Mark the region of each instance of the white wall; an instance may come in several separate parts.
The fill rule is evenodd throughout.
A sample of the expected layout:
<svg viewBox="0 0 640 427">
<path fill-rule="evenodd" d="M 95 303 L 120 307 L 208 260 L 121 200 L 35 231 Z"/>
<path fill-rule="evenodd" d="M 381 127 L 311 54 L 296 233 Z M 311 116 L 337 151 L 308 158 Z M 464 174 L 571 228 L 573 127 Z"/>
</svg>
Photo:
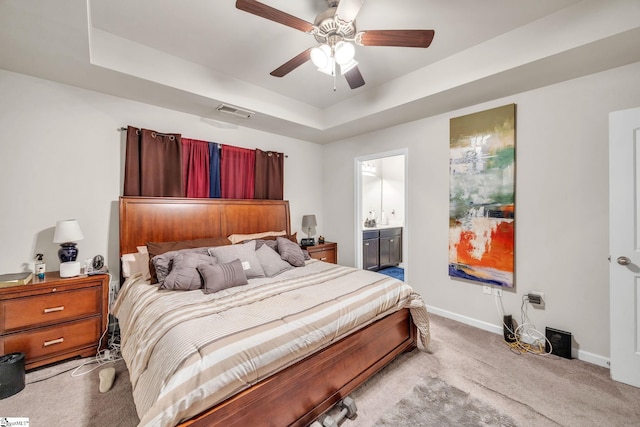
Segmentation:
<svg viewBox="0 0 640 427">
<path fill-rule="evenodd" d="M 407 217 L 409 246 L 406 260 L 410 284 L 421 293 L 433 311 L 491 329 L 501 330 L 501 321 L 491 296 L 484 296 L 480 284 L 452 279 L 448 276 L 448 190 L 449 120 L 454 117 L 511 103 L 517 103 L 516 182 L 516 254 L 515 291 L 505 293 L 503 300 L 505 311 L 520 319 L 521 296 L 531 290 L 544 291 L 547 304 L 544 310 L 529 309 L 529 317 L 540 331 L 547 326 L 572 332 L 581 358 L 603 364 L 609 356 L 608 212 L 608 112 L 640 106 L 640 62 L 631 65 L 391 128 L 341 141 L 325 146 L 324 227 L 337 237 L 341 264 L 354 265 L 354 215 L 353 158 L 406 147 L 409 159 L 408 174 L 409 208 Z"/>
<path fill-rule="evenodd" d="M 20 271 L 25 263 L 31 263 L 36 252 L 44 252 L 48 270 L 58 270 L 57 245 L 52 242 L 56 220 L 78 218 L 85 237 L 78 245 L 81 260 L 99 253 L 106 255 L 109 268 L 118 277 L 119 268 L 118 199 L 122 191 L 122 172 L 124 133 L 118 131 L 119 127 L 130 125 L 166 132 L 178 132 L 187 137 L 243 147 L 278 151 L 286 153 L 284 195 L 290 202 L 292 231 L 299 231 L 303 214 L 315 213 L 318 220 L 317 234 L 323 234 L 325 229 L 322 214 L 322 146 L 316 144 L 243 128 L 232 129 L 216 126 L 198 117 L 10 72 L 0 70 L 0 235 L 0 273 Z"/>
</svg>

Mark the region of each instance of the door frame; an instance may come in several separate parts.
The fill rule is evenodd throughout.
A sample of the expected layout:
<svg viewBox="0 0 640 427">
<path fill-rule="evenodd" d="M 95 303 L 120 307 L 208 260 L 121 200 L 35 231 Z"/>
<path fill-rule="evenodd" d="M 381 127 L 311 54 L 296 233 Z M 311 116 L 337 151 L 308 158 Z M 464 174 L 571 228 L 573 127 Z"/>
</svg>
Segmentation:
<svg viewBox="0 0 640 427">
<path fill-rule="evenodd" d="M 409 151 L 407 147 L 403 148 L 356 157 L 354 159 L 354 187 L 355 201 L 354 234 L 355 264 L 356 268 L 363 269 L 362 235 L 363 229 L 362 215 L 363 211 L 362 204 L 362 185 L 363 183 L 361 170 L 363 162 L 380 159 L 388 157 L 403 156 L 404 162 L 404 217 L 402 241 L 402 254 L 403 258 L 402 262 L 404 270 L 404 281 L 408 283 L 409 267 L 409 216 L 409 166 L 408 157 Z"/>
</svg>

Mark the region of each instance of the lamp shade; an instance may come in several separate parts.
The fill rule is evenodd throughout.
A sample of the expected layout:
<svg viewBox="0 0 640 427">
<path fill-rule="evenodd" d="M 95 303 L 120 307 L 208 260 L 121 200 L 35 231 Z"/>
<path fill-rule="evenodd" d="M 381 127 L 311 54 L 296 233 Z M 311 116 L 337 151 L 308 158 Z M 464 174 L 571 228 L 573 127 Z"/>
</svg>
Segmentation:
<svg viewBox="0 0 640 427">
<path fill-rule="evenodd" d="M 84 237 L 77 220 L 73 219 L 67 220 L 58 221 L 56 225 L 53 242 L 56 243 L 62 243 L 73 242 L 78 241 L 83 239 Z"/>
<path fill-rule="evenodd" d="M 309 228 L 317 226 L 317 223 L 315 215 L 304 215 L 302 219 L 302 227 L 305 228 Z"/>
</svg>

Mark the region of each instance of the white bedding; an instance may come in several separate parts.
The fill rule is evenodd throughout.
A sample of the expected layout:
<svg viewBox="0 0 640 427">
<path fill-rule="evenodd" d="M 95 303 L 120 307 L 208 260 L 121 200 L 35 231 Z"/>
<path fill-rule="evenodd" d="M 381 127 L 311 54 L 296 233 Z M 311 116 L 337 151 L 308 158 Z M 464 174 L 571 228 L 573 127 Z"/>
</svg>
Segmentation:
<svg viewBox="0 0 640 427">
<path fill-rule="evenodd" d="M 428 316 L 422 299 L 405 283 L 377 273 L 311 260 L 305 266 L 287 271 L 271 279 L 251 279 L 247 285 L 207 295 L 200 291 L 162 291 L 137 276 L 129 278 L 122 287 L 114 306 L 114 313 L 120 324 L 123 356 L 129 369 L 134 399 L 140 420 L 140 426 L 174 426 L 347 335 L 392 312 L 408 307 L 417 326 L 421 345 L 426 348 L 429 342 Z"/>
</svg>

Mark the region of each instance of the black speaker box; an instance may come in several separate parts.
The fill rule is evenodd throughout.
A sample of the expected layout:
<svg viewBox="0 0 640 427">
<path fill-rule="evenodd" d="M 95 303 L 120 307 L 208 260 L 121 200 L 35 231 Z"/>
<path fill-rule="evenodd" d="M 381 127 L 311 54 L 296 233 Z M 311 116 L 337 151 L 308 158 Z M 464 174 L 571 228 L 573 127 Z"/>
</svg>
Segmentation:
<svg viewBox="0 0 640 427">
<path fill-rule="evenodd" d="M 546 331 L 546 337 L 548 341 L 546 343 L 546 352 L 549 352 L 550 348 L 549 344 L 551 344 L 551 353 L 567 359 L 572 359 L 571 348 L 572 338 L 572 334 L 569 332 L 547 327 L 545 333 Z"/>
<path fill-rule="evenodd" d="M 0 356 L 0 399 L 3 399 L 13 395 L 25 388 L 25 357 L 24 353 L 11 353 L 6 355 Z"/>
</svg>

